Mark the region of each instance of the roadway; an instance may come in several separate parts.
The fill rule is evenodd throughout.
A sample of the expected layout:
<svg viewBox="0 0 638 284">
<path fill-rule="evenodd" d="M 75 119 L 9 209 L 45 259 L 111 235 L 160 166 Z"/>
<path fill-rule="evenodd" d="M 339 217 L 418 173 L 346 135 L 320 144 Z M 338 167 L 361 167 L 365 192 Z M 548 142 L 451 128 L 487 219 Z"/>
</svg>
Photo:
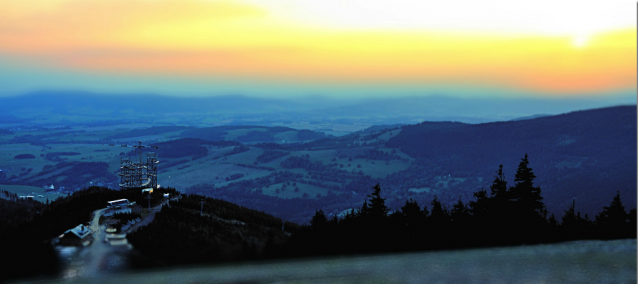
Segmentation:
<svg viewBox="0 0 638 284">
<path fill-rule="evenodd" d="M 80 250 L 76 255 L 76 259 L 81 258 L 82 260 L 78 262 L 74 262 L 67 267 L 63 273 L 62 279 L 75 279 L 80 278 L 84 279 L 91 278 L 98 278 L 115 272 L 124 270 L 128 267 L 126 254 L 129 250 L 129 245 L 114 246 L 104 241 L 108 233 L 105 232 L 106 225 L 100 225 L 99 220 L 106 208 L 93 211 L 93 217 L 90 223 L 89 228 L 94 232 L 92 236 L 93 240 L 90 245 Z M 129 233 L 149 224 L 154 220 L 155 215 L 167 202 L 166 200 L 151 209 L 149 214 L 131 227 L 124 233 Z"/>
</svg>

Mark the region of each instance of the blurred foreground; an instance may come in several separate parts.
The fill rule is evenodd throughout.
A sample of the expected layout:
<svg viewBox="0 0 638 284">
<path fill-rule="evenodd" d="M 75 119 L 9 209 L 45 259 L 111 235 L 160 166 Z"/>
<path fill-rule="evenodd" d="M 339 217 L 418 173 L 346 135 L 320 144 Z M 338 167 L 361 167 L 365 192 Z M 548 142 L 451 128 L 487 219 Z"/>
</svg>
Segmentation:
<svg viewBox="0 0 638 284">
<path fill-rule="evenodd" d="M 274 262 L 260 262 L 202 267 L 165 268 L 152 271 L 139 271 L 116 274 L 103 274 L 94 278 L 82 278 L 62 275 L 58 280 L 41 281 L 47 283 L 204 283 L 636 283 L 637 277 L 636 239 L 606 241 L 580 241 L 557 244 L 478 249 L 457 251 L 424 252 L 384 255 L 334 257 L 298 260 L 286 260 Z"/>
</svg>

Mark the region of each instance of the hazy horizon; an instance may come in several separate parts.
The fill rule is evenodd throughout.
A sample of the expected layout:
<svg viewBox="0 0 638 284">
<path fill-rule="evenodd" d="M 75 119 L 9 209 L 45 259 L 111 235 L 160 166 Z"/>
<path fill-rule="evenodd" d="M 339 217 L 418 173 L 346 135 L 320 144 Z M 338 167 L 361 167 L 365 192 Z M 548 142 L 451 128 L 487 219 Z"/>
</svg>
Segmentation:
<svg viewBox="0 0 638 284">
<path fill-rule="evenodd" d="M 13 116 L 26 122 L 47 125 L 62 123 L 76 123 L 82 121 L 111 121 L 121 119 L 150 123 L 149 125 L 180 125 L 202 127 L 225 125 L 248 125 L 279 126 L 320 131 L 334 129 L 330 134 L 339 136 L 375 125 L 412 124 L 427 121 L 454 121 L 472 124 L 511 120 L 535 116 L 556 115 L 572 112 L 624 105 L 636 106 L 636 95 L 620 95 L 611 97 L 543 98 L 510 98 L 478 97 L 466 98 L 437 95 L 375 98 L 336 98 L 317 96 L 286 98 L 273 98 L 253 97 L 239 94 L 222 96 L 194 97 L 173 96 L 149 93 L 127 94 L 113 94 L 82 91 L 40 91 L 17 96 L 0 97 L 0 110 L 5 118 Z M 0 120 L 0 126 L 15 119 Z"/>
</svg>

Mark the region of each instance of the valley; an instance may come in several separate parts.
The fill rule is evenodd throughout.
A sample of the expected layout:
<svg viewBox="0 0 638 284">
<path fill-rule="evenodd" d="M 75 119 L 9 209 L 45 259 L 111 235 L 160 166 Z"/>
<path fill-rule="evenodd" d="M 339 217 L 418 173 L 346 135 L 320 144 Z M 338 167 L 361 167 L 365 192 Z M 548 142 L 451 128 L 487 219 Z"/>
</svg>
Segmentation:
<svg viewBox="0 0 638 284">
<path fill-rule="evenodd" d="M 138 158 L 132 149 L 119 144 L 133 144 L 142 138 L 145 144 L 159 145 L 159 185 L 176 188 L 184 193 L 195 193 L 226 200 L 255 209 L 273 213 L 277 217 L 299 223 L 307 222 L 316 209 L 323 209 L 329 217 L 360 206 L 372 185 L 379 183 L 385 188 L 382 193 L 391 210 L 396 210 L 410 197 L 422 204 L 428 204 L 435 196 L 448 208 L 459 199 L 466 203 L 473 199 L 472 193 L 490 186 L 499 164 L 503 164 L 510 184 L 519 159 L 528 154 L 549 212 L 559 216 L 575 199 L 579 211 L 592 215 L 599 211 L 617 190 L 625 200 L 636 200 L 636 162 L 621 153 L 636 151 L 635 128 L 635 107 L 614 107 L 518 121 L 480 124 L 469 124 L 446 122 L 426 122 L 412 125 L 377 127 L 340 136 L 334 136 L 321 132 L 281 127 L 253 126 L 226 126 L 210 127 L 130 125 L 126 124 L 79 126 L 71 123 L 53 128 L 42 126 L 29 128 L 4 126 L 9 133 L 0 135 L 0 187 L 7 191 L 17 185 L 28 185 L 44 189 L 45 197 L 50 199 L 94 185 L 117 188 L 119 164 L 121 157 Z M 53 191 L 43 188 L 53 185 Z M 17 155 L 29 156 L 21 159 Z"/>
</svg>

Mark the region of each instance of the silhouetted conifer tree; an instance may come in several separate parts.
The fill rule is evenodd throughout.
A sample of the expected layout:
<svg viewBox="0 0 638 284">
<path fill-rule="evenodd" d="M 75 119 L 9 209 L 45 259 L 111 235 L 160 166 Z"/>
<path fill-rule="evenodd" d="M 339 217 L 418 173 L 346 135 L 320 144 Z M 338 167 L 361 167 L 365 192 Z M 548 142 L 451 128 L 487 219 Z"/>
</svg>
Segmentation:
<svg viewBox="0 0 638 284">
<path fill-rule="evenodd" d="M 561 226 L 563 233 L 563 237 L 567 239 L 574 239 L 586 237 L 590 235 L 591 222 L 586 213 L 585 218 L 581 217 L 581 213 L 575 211 L 575 200 L 572 204 L 566 211 L 562 218 Z"/>
<path fill-rule="evenodd" d="M 417 202 L 411 199 L 406 201 L 405 205 L 401 209 L 401 214 L 404 225 L 410 228 L 415 229 L 424 226 L 425 224 L 426 215 L 421 210 Z"/>
<path fill-rule="evenodd" d="M 318 211 L 316 211 L 315 215 L 311 218 L 310 224 L 311 228 L 317 230 L 324 230 L 326 229 L 328 225 L 328 221 L 322 209 Z"/>
<path fill-rule="evenodd" d="M 566 210 L 565 211 L 561 221 L 561 225 L 566 228 L 571 227 L 575 225 L 577 221 L 575 211 L 575 200 L 572 205 Z"/>
<path fill-rule="evenodd" d="M 490 187 L 491 191 L 491 196 L 495 198 L 497 200 L 507 200 L 509 199 L 507 195 L 507 183 L 505 180 L 503 172 L 503 164 L 499 165 L 499 169 L 496 171 L 497 175 L 495 179 Z"/>
<path fill-rule="evenodd" d="M 431 203 L 432 207 L 432 209 L 431 213 L 429 217 L 429 221 L 434 224 L 443 224 L 448 222 L 450 217 L 448 213 L 448 211 L 445 207 L 441 205 L 440 201 L 438 201 L 438 198 L 435 194 L 435 196 Z"/>
<path fill-rule="evenodd" d="M 621 201 L 619 191 L 613 199 L 611 205 L 608 207 L 603 207 L 603 211 L 596 216 L 596 222 L 600 224 L 612 224 L 617 225 L 624 224 L 628 217 L 626 212 L 624 206 Z"/>
<path fill-rule="evenodd" d="M 490 201 L 486 190 L 482 189 L 482 190 L 473 193 L 473 196 L 477 199 L 474 201 L 469 201 L 469 210 L 476 222 L 483 223 L 487 222 L 490 215 Z"/>
<path fill-rule="evenodd" d="M 535 223 L 539 222 L 541 218 L 545 221 L 546 210 L 542 200 L 541 191 L 540 187 L 535 187 L 533 182 L 536 177 L 529 166 L 528 156 L 527 154 L 522 158 L 515 175 L 515 186 L 510 189 L 511 198 L 516 200 L 515 208 L 519 211 L 515 215 L 518 220 L 517 222 L 527 223 L 531 222 Z"/>
<path fill-rule="evenodd" d="M 628 215 L 621 201 L 619 191 L 613 199 L 609 207 L 603 207 L 603 211 L 598 214 L 595 218 L 597 224 L 599 228 L 599 234 L 604 238 L 616 238 L 623 237 L 623 234 L 625 234 L 629 224 L 628 225 L 629 220 Z"/>
<path fill-rule="evenodd" d="M 558 223 L 556 219 L 554 214 L 552 213 L 549 217 L 548 222 L 551 228 L 555 228 L 558 224 Z"/>
<path fill-rule="evenodd" d="M 454 222 L 458 224 L 464 224 L 468 221 L 471 216 L 467 207 L 462 201 L 460 196 L 459 195 L 459 200 L 453 205 L 450 216 L 453 222 Z"/>
<path fill-rule="evenodd" d="M 385 199 L 380 197 L 380 191 L 381 189 L 379 184 L 376 184 L 373 188 L 374 192 L 366 196 L 370 198 L 370 208 L 369 212 L 371 217 L 376 220 L 385 219 L 389 210 L 385 204 Z"/>
<path fill-rule="evenodd" d="M 362 206 L 358 212 L 357 212 L 358 214 L 357 215 L 362 217 L 366 217 L 370 216 L 371 213 L 370 212 L 371 210 L 369 206 L 368 205 L 368 200 L 365 200 Z"/>
<path fill-rule="evenodd" d="M 449 230 L 449 225 L 450 217 L 448 212 L 446 208 L 441 204 L 436 195 L 435 196 L 431 203 L 432 207 L 430 216 L 428 216 L 427 221 L 428 228 L 427 235 L 431 243 L 430 245 L 434 248 L 446 248 L 451 240 L 448 238 L 452 234 Z"/>
</svg>

